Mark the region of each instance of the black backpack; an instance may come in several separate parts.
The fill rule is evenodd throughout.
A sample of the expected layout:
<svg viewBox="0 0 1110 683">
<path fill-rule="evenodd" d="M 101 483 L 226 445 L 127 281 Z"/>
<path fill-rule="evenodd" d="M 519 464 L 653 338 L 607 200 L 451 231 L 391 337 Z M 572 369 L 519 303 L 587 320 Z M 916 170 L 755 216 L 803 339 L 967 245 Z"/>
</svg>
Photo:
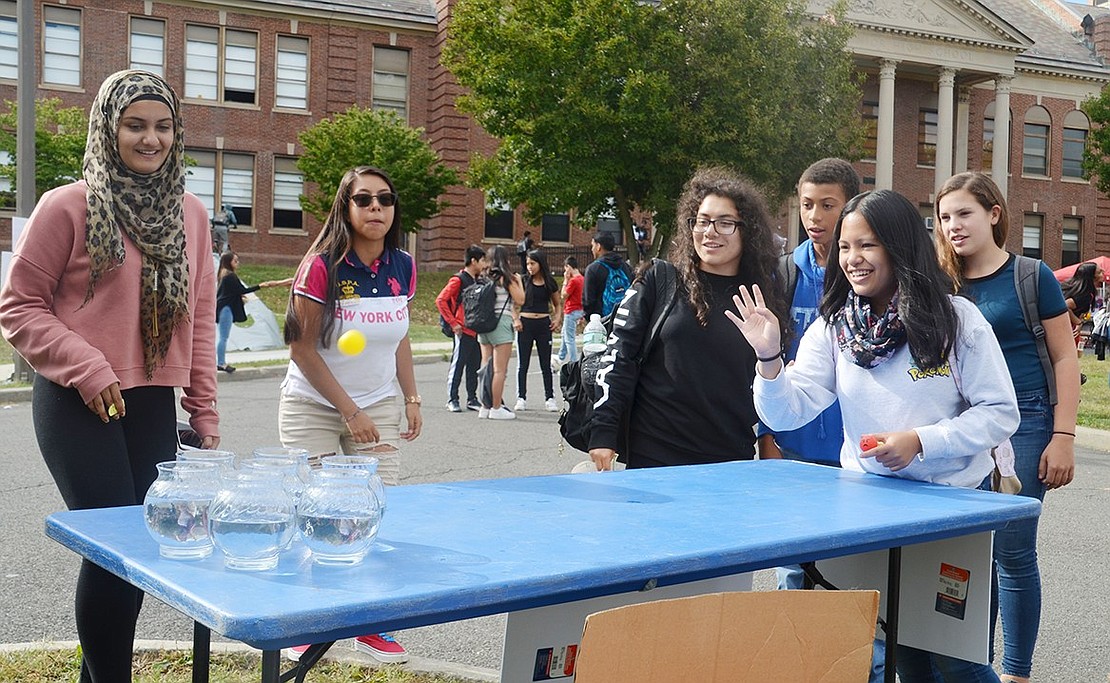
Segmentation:
<svg viewBox="0 0 1110 683">
<path fill-rule="evenodd" d="M 508 305 L 508 299 L 500 311 L 496 310 L 497 286 L 495 281 L 491 279 L 479 279 L 475 283 L 465 287 L 462 291 L 461 299 L 464 312 L 464 326 L 478 333 L 488 333 L 496 329 L 501 315 Z"/>
<path fill-rule="evenodd" d="M 584 354 L 577 360 L 563 365 L 560 371 L 560 381 L 565 407 L 559 419 L 560 432 L 569 445 L 578 450 L 588 453 L 591 428 L 591 421 L 598 394 L 595 378 L 602 354 L 594 354 L 588 357 Z M 635 359 L 641 365 L 647 357 L 669 312 L 674 305 L 677 289 L 677 273 L 673 265 L 660 259 L 653 259 L 653 267 L 655 271 L 656 305 L 649 322 L 649 330 Z M 629 406 L 622 417 L 620 431 L 623 436 L 627 431 Z M 626 457 L 626 444 L 617 448 L 623 462 Z"/>
</svg>

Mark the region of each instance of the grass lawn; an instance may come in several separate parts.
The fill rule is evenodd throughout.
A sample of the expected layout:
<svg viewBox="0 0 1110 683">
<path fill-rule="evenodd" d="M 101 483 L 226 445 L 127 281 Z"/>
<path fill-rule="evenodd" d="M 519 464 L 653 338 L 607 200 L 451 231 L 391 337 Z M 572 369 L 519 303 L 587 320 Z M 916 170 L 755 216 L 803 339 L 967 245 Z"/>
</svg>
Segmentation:
<svg viewBox="0 0 1110 683">
<path fill-rule="evenodd" d="M 27 683 L 59 683 L 77 680 L 80 670 L 80 658 L 77 648 L 70 650 L 37 650 L 0 654 L 0 680 Z M 350 663 L 342 663 L 325 660 L 313 668 L 308 680 L 328 681 L 332 683 L 468 683 L 467 679 L 446 676 L 415 673 L 396 666 L 372 668 Z M 187 683 L 191 681 L 192 654 L 186 651 L 146 651 L 135 654 L 133 683 Z M 261 656 L 253 653 L 223 654 L 212 653 L 210 679 L 214 683 L 245 683 L 258 680 Z"/>
</svg>

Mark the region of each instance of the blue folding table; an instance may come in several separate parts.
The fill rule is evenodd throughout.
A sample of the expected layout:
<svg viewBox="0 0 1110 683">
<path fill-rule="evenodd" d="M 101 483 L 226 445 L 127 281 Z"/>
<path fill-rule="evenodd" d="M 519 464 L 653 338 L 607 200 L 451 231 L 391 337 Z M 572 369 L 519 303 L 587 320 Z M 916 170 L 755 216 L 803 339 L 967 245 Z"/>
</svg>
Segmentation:
<svg viewBox="0 0 1110 683">
<path fill-rule="evenodd" d="M 219 551 L 203 561 L 163 560 L 144 526 L 141 507 L 58 512 L 46 518 L 47 535 L 195 620 L 195 681 L 206 681 L 210 630 L 263 651 L 262 682 L 282 681 L 279 649 L 308 642 L 328 643 L 345 638 L 551 605 L 821 559 L 890 548 L 894 564 L 901 546 L 989 531 L 1013 520 L 1037 517 L 1041 506 L 1035 499 L 912 482 L 787 461 L 756 461 L 603 473 L 456 482 L 394 487 L 389 490 L 389 511 L 376 544 L 364 562 L 348 569 L 315 565 L 301 545 L 284 554 L 276 570 L 245 573 L 224 568 Z M 887 599 L 888 616 L 896 623 L 897 600 Z"/>
</svg>

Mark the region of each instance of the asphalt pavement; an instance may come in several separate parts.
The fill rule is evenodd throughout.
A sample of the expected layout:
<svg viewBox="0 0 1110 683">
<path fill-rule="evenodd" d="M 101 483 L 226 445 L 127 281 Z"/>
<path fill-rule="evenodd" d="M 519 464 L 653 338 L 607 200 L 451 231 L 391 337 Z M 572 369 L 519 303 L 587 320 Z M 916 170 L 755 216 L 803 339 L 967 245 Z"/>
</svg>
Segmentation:
<svg viewBox="0 0 1110 683">
<path fill-rule="evenodd" d="M 1110 575 L 1105 565 L 1110 549 L 1110 434 L 1081 428 L 1077 448 L 1077 476 L 1072 485 L 1049 494 L 1041 519 L 1040 551 L 1044 598 L 1044 611 L 1034 670 L 1037 683 L 1110 682 Z M 0 574 L 0 644 L 0 649 L 76 641 L 72 610 L 77 563 L 75 556 L 43 535 L 43 517 L 64 507 L 35 444 L 27 397 L 11 389 L 0 391 Z M 543 391 L 536 358 L 527 382 L 533 409 L 519 413 L 517 421 L 478 421 L 475 412 L 450 413 L 445 410 L 447 365 L 441 344 L 422 347 L 415 373 L 424 403 L 424 433 L 403 449 L 403 484 L 566 473 L 586 456 L 565 445 L 558 434 L 557 413 L 541 411 Z M 412 655 L 409 667 L 426 671 L 443 671 L 481 681 L 498 681 L 505 619 L 499 615 L 395 633 Z M 242 368 L 232 375 L 221 374 L 219 394 L 223 447 L 244 455 L 257 446 L 277 444 L 278 387 L 285 369 L 278 367 Z M 155 647 L 190 645 L 193 624 L 155 599 L 147 599 L 138 627 L 139 643 Z M 283 357 L 281 351 L 233 355 L 231 363 Z M 774 588 L 770 572 L 757 573 L 756 589 Z M 336 646 L 336 653 L 358 659 L 349 641 Z M 515 363 L 511 368 L 506 395 L 515 393 Z M 737 514 L 744 514 L 743 500 L 737 502 Z"/>
</svg>

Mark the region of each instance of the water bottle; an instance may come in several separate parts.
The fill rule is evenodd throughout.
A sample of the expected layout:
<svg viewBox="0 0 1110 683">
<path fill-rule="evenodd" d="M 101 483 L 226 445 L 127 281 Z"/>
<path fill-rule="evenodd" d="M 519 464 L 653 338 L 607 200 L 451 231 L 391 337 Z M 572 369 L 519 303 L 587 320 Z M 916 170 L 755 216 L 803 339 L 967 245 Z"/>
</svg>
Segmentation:
<svg viewBox="0 0 1110 683">
<path fill-rule="evenodd" d="M 584 355 L 597 354 L 605 351 L 607 334 L 601 319 L 600 314 L 591 314 L 590 319 L 583 332 L 583 351 Z"/>
</svg>

